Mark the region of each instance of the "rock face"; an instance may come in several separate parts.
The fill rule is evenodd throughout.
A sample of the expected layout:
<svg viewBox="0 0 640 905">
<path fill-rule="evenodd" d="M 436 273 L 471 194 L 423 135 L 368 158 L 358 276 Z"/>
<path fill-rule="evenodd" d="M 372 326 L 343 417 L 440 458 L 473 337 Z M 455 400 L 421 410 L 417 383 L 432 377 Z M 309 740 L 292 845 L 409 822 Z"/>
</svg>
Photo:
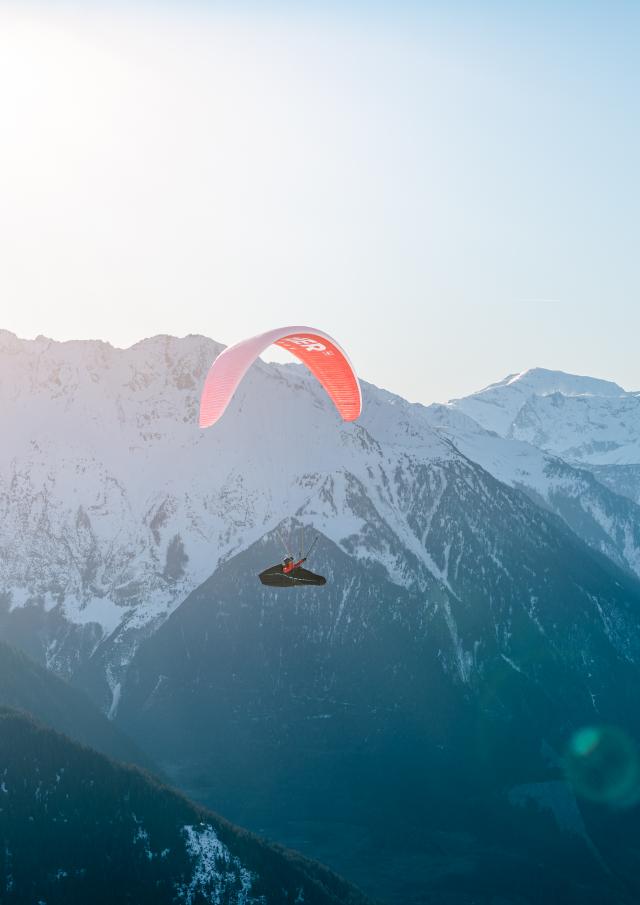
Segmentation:
<svg viewBox="0 0 640 905">
<path fill-rule="evenodd" d="M 201 337 L 157 337 L 122 351 L 101 343 L 24 342 L 0 332 L 0 399 L 7 430 L 0 457 L 0 634 L 88 691 L 105 712 L 130 731 L 180 785 L 218 809 L 321 857 L 390 901 L 472 903 L 477 892 L 527 902 L 536 883 L 548 902 L 626 901 L 635 851 L 616 836 L 602 813 L 578 805 L 563 780 L 562 754 L 574 728 L 610 722 L 638 735 L 636 697 L 640 651 L 640 508 L 634 495 L 635 396 L 607 382 L 544 371 L 525 372 L 450 405 L 424 408 L 365 384 L 363 418 L 343 425 L 321 389 L 301 366 L 254 365 L 220 424 L 206 433 L 196 429 L 199 388 L 219 345 Z M 327 587 L 301 594 L 264 589 L 255 578 L 304 527 L 308 539 L 320 534 L 311 566 L 328 577 Z M 589 423 L 599 443 L 618 443 L 619 460 L 589 453 Z M 556 425 L 561 405 L 567 413 L 562 431 Z M 540 860 L 550 867 L 541 881 Z"/>
<path fill-rule="evenodd" d="M 367 905 L 364 897 L 331 872 L 299 856 L 275 849 L 206 811 L 136 769 L 123 767 L 12 711 L 0 709 L 0 900 L 8 905 L 36 902 L 64 905 L 71 902 L 113 903 L 120 902 L 161 905 L 206 903 L 232 905 Z"/>
</svg>

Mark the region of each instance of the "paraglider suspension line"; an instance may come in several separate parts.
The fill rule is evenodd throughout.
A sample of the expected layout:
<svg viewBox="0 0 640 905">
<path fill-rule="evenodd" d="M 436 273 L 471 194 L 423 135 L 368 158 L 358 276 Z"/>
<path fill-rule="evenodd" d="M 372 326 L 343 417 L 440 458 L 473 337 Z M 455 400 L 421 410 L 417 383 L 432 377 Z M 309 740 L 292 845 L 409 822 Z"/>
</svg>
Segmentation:
<svg viewBox="0 0 640 905">
<path fill-rule="evenodd" d="M 304 559 L 307 559 L 311 553 L 315 546 L 319 538 L 319 536 L 320 535 L 316 536 L 311 546 L 305 555 Z"/>
<path fill-rule="evenodd" d="M 277 532 L 285 552 L 285 555 L 289 556 L 290 552 L 289 547 L 285 543 L 279 528 L 277 528 Z"/>
</svg>

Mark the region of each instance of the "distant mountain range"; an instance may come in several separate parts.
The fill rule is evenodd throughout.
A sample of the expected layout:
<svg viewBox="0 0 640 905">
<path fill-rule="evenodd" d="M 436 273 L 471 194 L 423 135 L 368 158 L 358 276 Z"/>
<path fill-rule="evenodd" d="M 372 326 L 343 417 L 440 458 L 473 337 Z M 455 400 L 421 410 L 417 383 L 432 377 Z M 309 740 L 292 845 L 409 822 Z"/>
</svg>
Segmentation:
<svg viewBox="0 0 640 905">
<path fill-rule="evenodd" d="M 612 489 L 640 504 L 640 392 L 627 392 L 613 382 L 578 376 L 537 368 L 509 377 L 465 398 L 453 401 L 451 405 L 473 418 L 481 426 L 503 437 L 524 441 L 558 457 L 571 464 L 590 469 Z"/>
<path fill-rule="evenodd" d="M 539 370 L 524 372 L 449 405 L 420 406 L 366 384 L 362 420 L 341 424 L 323 392 L 302 367 L 256 364 L 219 425 L 205 434 L 196 428 L 199 390 L 208 366 L 221 347 L 202 337 L 157 337 L 122 351 L 103 343 L 26 342 L 0 332 L 0 401 L 8 437 L 0 452 L 0 634 L 85 689 L 183 789 L 227 815 L 324 859 L 379 897 L 405 905 L 431 901 L 470 905 L 477 895 L 502 895 L 505 902 L 633 902 L 635 847 L 614 835 L 609 813 L 577 802 L 563 778 L 562 755 L 573 730 L 592 723 L 614 723 L 639 738 L 636 688 L 640 677 L 640 397 L 606 381 Z M 255 577 L 304 526 L 307 539 L 319 534 L 312 567 L 328 577 L 327 587 L 302 594 L 264 589 Z"/>
</svg>

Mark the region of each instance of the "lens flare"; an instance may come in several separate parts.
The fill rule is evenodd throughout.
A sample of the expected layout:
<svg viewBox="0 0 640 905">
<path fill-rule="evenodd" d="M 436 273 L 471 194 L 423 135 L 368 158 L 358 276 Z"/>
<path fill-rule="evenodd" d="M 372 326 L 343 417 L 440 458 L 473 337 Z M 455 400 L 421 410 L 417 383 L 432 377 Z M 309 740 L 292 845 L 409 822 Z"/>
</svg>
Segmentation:
<svg viewBox="0 0 640 905">
<path fill-rule="evenodd" d="M 621 807 L 630 806 L 638 801 L 640 790 L 640 763 L 636 745 L 623 730 L 612 726 L 588 726 L 576 731 L 571 738 L 565 758 L 566 776 L 577 794 L 589 800 Z"/>
</svg>

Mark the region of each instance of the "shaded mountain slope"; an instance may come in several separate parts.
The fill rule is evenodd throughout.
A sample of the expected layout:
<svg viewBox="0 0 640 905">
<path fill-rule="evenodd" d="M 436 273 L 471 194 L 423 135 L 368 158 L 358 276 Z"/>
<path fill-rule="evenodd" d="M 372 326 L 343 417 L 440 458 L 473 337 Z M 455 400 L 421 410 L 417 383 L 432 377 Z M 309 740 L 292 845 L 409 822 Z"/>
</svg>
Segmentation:
<svg viewBox="0 0 640 905">
<path fill-rule="evenodd" d="M 0 641 L 0 706 L 26 711 L 43 723 L 77 741 L 116 759 L 152 769 L 153 763 L 121 730 L 106 718 L 82 692 L 31 660 L 23 653 Z"/>
<path fill-rule="evenodd" d="M 415 485 L 407 500 L 416 535 L 422 535 L 443 581 L 395 585 L 378 563 L 354 560 L 325 538 L 317 545 L 313 566 L 328 578 L 327 587 L 303 592 L 266 590 L 256 582 L 259 569 L 277 557 L 277 538 L 268 536 L 218 569 L 137 652 L 124 689 L 119 720 L 129 732 L 145 738 L 175 780 L 192 794 L 251 826 L 304 845 L 374 893 L 383 890 L 389 901 L 429 902 L 435 894 L 465 905 L 499 890 L 512 902 L 599 902 L 614 892 L 626 900 L 625 884 L 604 870 L 591 838 L 602 822 L 598 813 L 588 827 L 562 777 L 561 758 L 573 729 L 596 720 L 624 725 L 631 734 L 640 735 L 636 699 L 639 674 L 640 583 L 585 546 L 558 520 L 483 472 L 459 470 L 454 462 L 429 514 L 431 530 L 424 535 L 425 505 Z M 400 883 L 397 872 L 407 850 L 417 849 L 412 870 Z M 366 841 L 331 844 L 349 826 Z M 576 816 L 570 831 L 554 816 L 565 808 Z M 380 845 L 384 838 L 386 873 L 372 855 Z M 411 901 L 405 898 L 412 879 L 421 892 Z M 432 476 L 424 472 L 425 490 L 433 500 Z M 543 881 L 537 878 L 540 859 L 549 865 Z"/>
<path fill-rule="evenodd" d="M 7 905 L 41 902 L 56 905 L 84 902 L 107 905 L 117 902 L 226 905 L 366 905 L 365 897 L 329 871 L 297 854 L 275 848 L 213 815 L 136 769 L 124 767 L 5 708 L 0 713 L 0 900 Z"/>
</svg>

